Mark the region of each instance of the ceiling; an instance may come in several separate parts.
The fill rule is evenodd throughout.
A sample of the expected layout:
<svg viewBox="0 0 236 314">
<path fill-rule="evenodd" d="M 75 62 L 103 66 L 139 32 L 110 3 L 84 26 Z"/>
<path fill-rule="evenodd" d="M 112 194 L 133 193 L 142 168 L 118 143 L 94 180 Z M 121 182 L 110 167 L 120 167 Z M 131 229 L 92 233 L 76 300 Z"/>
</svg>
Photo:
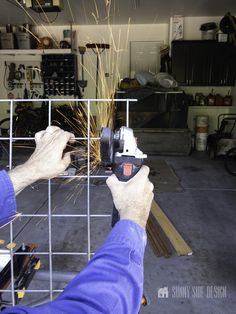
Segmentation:
<svg viewBox="0 0 236 314">
<path fill-rule="evenodd" d="M 141 24 L 164 23 L 169 22 L 169 18 L 174 15 L 195 16 L 222 16 L 229 11 L 233 14 L 236 14 L 236 1 L 234 0 L 170 0 L 166 1 L 160 0 L 64 0 L 64 10 L 57 15 L 56 13 L 47 13 L 48 18 L 51 22 L 56 18 L 53 25 L 64 25 L 69 23 L 82 25 L 91 24 L 107 24 L 108 20 L 107 15 L 110 19 L 110 24 L 127 24 L 130 18 L 132 24 Z M 0 9 L 0 16 L 1 26 L 10 23 L 14 25 L 22 24 L 28 22 L 31 24 L 47 24 L 42 21 L 47 19 L 43 14 L 39 15 L 30 9 L 27 10 L 27 13 L 19 7 L 16 0 L 1 0 Z M 111 2 L 109 15 L 107 12 L 109 5 L 107 4 Z M 23 2 L 25 0 L 19 0 Z"/>
</svg>

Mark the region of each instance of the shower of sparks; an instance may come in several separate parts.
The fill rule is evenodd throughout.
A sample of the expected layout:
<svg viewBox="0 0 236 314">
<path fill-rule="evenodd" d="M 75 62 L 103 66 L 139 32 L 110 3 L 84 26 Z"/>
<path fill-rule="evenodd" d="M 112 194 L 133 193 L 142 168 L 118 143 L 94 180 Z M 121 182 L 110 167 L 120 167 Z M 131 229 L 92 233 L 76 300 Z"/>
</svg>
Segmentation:
<svg viewBox="0 0 236 314">
<path fill-rule="evenodd" d="M 130 21 L 128 21 L 127 38 L 121 49 L 121 31 L 119 31 L 118 38 L 119 39 L 115 40 L 110 22 L 110 14 L 112 1 L 104 0 L 108 24 L 107 25 L 109 32 L 109 41 L 110 49 L 103 52 L 103 54 L 98 54 L 98 48 L 96 52 L 98 55 L 100 67 L 99 70 L 99 75 L 98 98 L 103 99 L 112 99 L 112 102 L 99 102 L 96 108 L 96 120 L 90 112 L 90 138 L 100 138 L 100 129 L 103 127 L 107 127 L 114 128 L 115 110 L 115 103 L 114 99 L 118 84 L 120 80 L 120 73 L 119 71 L 122 59 L 122 52 L 127 49 L 128 44 Z M 88 112 L 86 108 L 86 104 L 82 104 L 78 107 L 72 106 L 75 114 L 75 117 L 73 121 L 68 121 L 74 131 L 82 135 L 81 137 L 87 137 L 88 130 L 87 129 Z M 91 172 L 95 171 L 100 163 L 100 140 L 95 139 L 90 141 L 90 166 Z M 94 18 L 96 24 L 99 24 L 99 13 L 96 1 L 94 1 L 95 7 L 95 13 L 91 11 L 91 14 Z M 93 82 L 96 83 L 94 77 L 85 66 L 81 64 L 84 68 L 84 70 L 90 77 Z M 84 158 L 87 159 L 87 153 L 84 149 Z M 82 146 L 88 144 L 80 142 Z M 108 81 L 107 73 L 110 73 Z M 79 174 L 81 169 L 76 173 Z"/>
<path fill-rule="evenodd" d="M 94 12 L 89 12 L 93 17 L 96 24 L 102 23 L 106 20 L 109 35 L 108 40 L 103 40 L 102 43 L 107 43 L 110 45 L 110 49 L 103 52 L 103 54 L 98 54 L 100 67 L 99 69 L 98 98 L 103 99 L 113 99 L 109 102 L 99 102 L 96 107 L 94 112 L 88 112 L 87 104 L 82 102 L 76 105 L 68 100 L 70 106 L 74 113 L 74 118 L 69 118 L 61 113 L 58 105 L 58 111 L 63 117 L 75 134 L 79 134 L 79 137 L 88 139 L 88 118 L 90 118 L 90 128 L 89 132 L 90 138 L 90 157 L 89 157 L 91 173 L 97 170 L 100 163 L 100 131 L 102 127 L 114 128 L 115 108 L 115 94 L 120 78 L 120 73 L 119 71 L 122 59 L 122 52 L 126 50 L 128 46 L 128 44 L 130 21 L 128 21 L 127 36 L 125 43 L 123 41 L 121 49 L 121 31 L 119 31 L 117 40 L 113 35 L 113 29 L 111 23 L 111 14 L 115 15 L 115 0 L 103 0 L 106 14 L 105 19 L 100 13 L 98 3 L 94 0 Z M 72 153 L 75 157 L 74 166 L 77 167 L 76 175 L 85 174 L 87 170 L 86 166 L 86 162 L 88 162 L 87 149 L 88 141 L 86 140 L 76 141 L 76 147 L 71 147 Z M 56 46 L 59 47 L 59 43 L 46 26 L 41 23 L 39 23 L 32 17 L 27 9 L 19 2 L 15 0 L 16 2 L 36 26 L 41 26 L 53 41 Z M 94 75 L 90 72 L 86 66 L 81 64 L 92 82 L 96 84 Z M 91 54 L 87 54 L 87 59 L 92 70 L 96 70 L 96 67 L 93 61 Z M 48 21 L 48 27 L 53 26 L 43 9 L 39 0 L 36 0 L 42 10 L 42 13 Z M 76 156 L 85 160 L 85 165 L 80 166 L 76 166 Z M 75 22 L 70 2 L 70 0 L 66 0 L 73 22 Z M 39 38 L 34 35 L 37 39 L 39 42 Z M 109 78 L 107 77 L 109 73 Z"/>
<path fill-rule="evenodd" d="M 95 173 L 99 170 L 99 166 L 101 161 L 100 154 L 100 131 L 102 127 L 107 127 L 114 128 L 115 110 L 115 94 L 120 78 L 120 67 L 122 59 L 122 52 L 128 49 L 128 44 L 130 25 L 130 19 L 128 23 L 126 39 L 121 48 L 121 31 L 119 31 L 118 40 L 114 39 L 112 26 L 110 21 L 111 17 L 111 9 L 113 5 L 113 14 L 115 17 L 115 0 L 103 0 L 105 5 L 106 15 L 102 20 L 102 24 L 106 21 L 109 32 L 109 40 L 110 49 L 103 54 L 99 54 L 99 65 L 100 63 L 99 75 L 98 98 L 103 99 L 111 99 L 112 101 L 98 104 L 95 112 L 88 112 L 88 107 L 87 103 L 82 101 L 78 104 L 68 101 L 70 106 L 73 110 L 74 114 L 73 118 L 66 117 L 60 110 L 60 106 L 58 106 L 58 111 L 63 117 L 74 133 L 79 135 L 80 138 L 86 138 L 83 140 L 77 140 L 75 144 L 71 145 L 69 144 L 67 148 L 72 152 L 72 165 L 76 170 L 76 175 L 79 176 L 87 175 L 87 163 L 90 162 L 90 174 Z M 59 44 L 51 29 L 52 24 L 49 20 L 47 15 L 41 7 L 43 13 L 48 22 L 49 30 L 45 25 L 40 22 L 39 23 L 30 15 L 29 11 L 19 2 L 16 0 L 14 1 L 19 5 L 35 26 L 41 26 L 47 34 L 52 40 L 55 46 L 59 48 Z M 78 177 L 65 200 L 65 203 L 72 200 L 75 203 L 78 197 L 83 191 L 83 187 L 84 179 Z M 100 16 L 98 6 L 96 0 L 94 0 L 95 9 L 95 13 L 91 12 L 96 24 L 99 24 Z M 96 84 L 94 76 L 84 65 L 80 64 L 82 66 L 92 82 Z M 96 67 L 90 54 L 86 57 L 90 63 L 91 68 L 96 71 Z M 67 2 L 73 22 L 74 18 L 69 0 Z M 27 29 L 36 39 L 40 42 L 38 37 Z M 88 144 L 90 147 L 90 155 L 88 161 Z M 68 184 L 73 178 L 69 180 L 68 179 L 62 184 Z M 87 14 L 83 0 L 83 7 L 87 19 Z M 90 119 L 90 130 L 88 130 L 88 119 Z M 37 225 L 38 225 L 47 218 L 42 218 Z M 17 145 L 17 147 L 31 147 L 23 145 Z M 53 214 L 57 208 L 57 206 L 52 209 Z M 90 142 L 87 141 L 89 131 Z M 109 72 L 109 79 L 106 77 Z M 40 2 L 37 0 L 38 4 L 41 6 Z M 107 43 L 105 39 L 102 43 Z"/>
</svg>

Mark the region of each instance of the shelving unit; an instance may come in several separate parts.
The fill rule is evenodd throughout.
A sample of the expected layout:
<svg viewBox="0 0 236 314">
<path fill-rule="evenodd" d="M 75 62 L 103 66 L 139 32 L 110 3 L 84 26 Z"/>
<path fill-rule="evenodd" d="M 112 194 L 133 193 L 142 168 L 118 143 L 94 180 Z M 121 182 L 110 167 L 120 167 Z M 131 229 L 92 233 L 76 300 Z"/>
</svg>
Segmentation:
<svg viewBox="0 0 236 314">
<path fill-rule="evenodd" d="M 232 108 L 232 110 L 236 110 L 236 106 L 232 105 L 234 106 L 189 106 L 189 110 L 190 108 L 194 110 L 198 109 L 202 110 L 201 109 L 205 110 L 204 109 L 206 110 L 211 109 L 219 110 L 217 109 L 228 109 Z"/>
<path fill-rule="evenodd" d="M 44 84 L 44 91 L 46 96 L 54 96 L 61 95 L 70 96 L 72 95 L 77 96 L 77 78 L 78 74 L 77 67 L 77 56 L 74 54 L 68 53 L 70 54 L 44 54 L 42 57 L 42 76 Z"/>
<path fill-rule="evenodd" d="M 236 53 L 234 45 L 230 43 L 224 43 L 213 40 L 177 40 L 172 42 L 172 75 L 178 82 L 180 86 L 235 86 L 236 76 Z"/>
<path fill-rule="evenodd" d="M 10 50 L 12 49 L 2 50 L 0 48 L 0 55 L 36 55 L 53 54 L 65 54 L 73 52 L 70 50 L 72 49 L 42 49 L 16 49 Z"/>
</svg>

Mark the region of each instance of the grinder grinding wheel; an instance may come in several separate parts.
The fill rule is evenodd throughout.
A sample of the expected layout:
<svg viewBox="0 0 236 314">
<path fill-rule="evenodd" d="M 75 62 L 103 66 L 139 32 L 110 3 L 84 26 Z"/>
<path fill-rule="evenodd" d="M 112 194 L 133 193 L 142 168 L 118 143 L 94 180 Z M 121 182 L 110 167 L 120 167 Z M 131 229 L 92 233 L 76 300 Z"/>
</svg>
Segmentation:
<svg viewBox="0 0 236 314">
<path fill-rule="evenodd" d="M 112 164 L 113 159 L 114 145 L 114 134 L 112 129 L 110 128 L 102 128 L 101 135 L 101 142 L 100 149 L 101 157 L 101 161 L 106 164 Z"/>
<path fill-rule="evenodd" d="M 147 158 L 147 155 L 142 153 L 142 151 L 138 149 L 136 139 L 131 128 L 125 127 L 124 126 L 114 132 L 109 128 L 102 128 L 101 135 L 100 149 L 101 155 L 101 161 L 106 165 L 112 166 L 113 173 L 115 174 L 120 181 L 126 182 L 132 178 L 139 171 L 142 166 L 144 159 Z M 112 227 L 119 219 L 119 214 L 116 208 L 114 206 L 113 210 L 112 221 Z"/>
</svg>

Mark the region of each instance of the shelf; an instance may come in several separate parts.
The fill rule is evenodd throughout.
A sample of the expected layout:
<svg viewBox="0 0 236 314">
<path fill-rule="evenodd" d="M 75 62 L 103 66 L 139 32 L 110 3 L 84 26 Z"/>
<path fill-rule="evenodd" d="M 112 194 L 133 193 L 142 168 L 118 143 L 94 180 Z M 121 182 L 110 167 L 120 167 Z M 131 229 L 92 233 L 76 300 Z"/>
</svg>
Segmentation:
<svg viewBox="0 0 236 314">
<path fill-rule="evenodd" d="M 163 91 L 165 90 L 161 91 L 155 91 L 154 94 L 181 94 L 184 92 L 181 90 L 168 90 L 170 91 L 167 90 Z"/>
<path fill-rule="evenodd" d="M 43 49 L 45 50 L 39 49 L 4 49 L 0 49 L 0 55 L 34 55 L 53 54 L 67 54 L 72 53 L 71 49 Z"/>
<path fill-rule="evenodd" d="M 183 90 L 157 90 L 153 89 L 153 94 L 182 94 L 183 92 Z M 135 91 L 139 89 L 138 88 L 134 89 L 126 90 L 117 90 L 116 93 L 119 94 L 124 94 L 131 91 Z M 143 88 L 148 88 L 145 86 L 140 86 L 139 90 L 140 89 Z"/>
<path fill-rule="evenodd" d="M 228 108 L 226 109 L 230 108 L 235 109 L 236 112 L 236 106 L 234 105 L 231 106 L 189 106 L 188 109 L 207 109 L 205 110 L 212 109 L 223 109 Z"/>
</svg>

